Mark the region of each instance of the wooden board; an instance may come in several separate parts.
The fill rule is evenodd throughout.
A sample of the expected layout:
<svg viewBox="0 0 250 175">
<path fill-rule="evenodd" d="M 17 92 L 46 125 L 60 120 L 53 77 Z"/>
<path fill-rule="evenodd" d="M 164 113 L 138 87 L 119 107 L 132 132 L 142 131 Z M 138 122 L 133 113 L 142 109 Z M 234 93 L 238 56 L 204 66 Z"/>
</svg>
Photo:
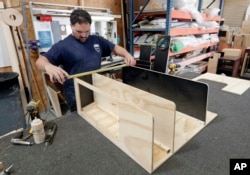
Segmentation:
<svg viewBox="0 0 250 175">
<path fill-rule="evenodd" d="M 225 76 L 216 74 L 209 73 L 205 73 L 193 79 L 194 80 L 196 81 L 204 79 L 207 80 L 214 81 L 219 83 L 223 83 L 227 85 L 221 90 L 238 95 L 242 95 L 248 88 L 249 90 L 250 85 L 250 81 L 236 78 L 230 77 Z"/>
<path fill-rule="evenodd" d="M 220 58 L 221 54 L 219 53 L 214 53 L 213 57 L 211 58 L 209 58 L 207 70 L 207 72 L 214 73 L 218 72 L 217 71 L 218 59 Z"/>
</svg>

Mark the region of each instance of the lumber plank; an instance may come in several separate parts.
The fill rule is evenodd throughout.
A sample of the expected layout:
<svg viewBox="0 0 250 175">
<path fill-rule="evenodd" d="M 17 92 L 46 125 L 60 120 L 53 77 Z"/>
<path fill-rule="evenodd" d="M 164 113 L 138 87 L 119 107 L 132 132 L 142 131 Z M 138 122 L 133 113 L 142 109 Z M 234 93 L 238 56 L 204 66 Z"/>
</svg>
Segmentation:
<svg viewBox="0 0 250 175">
<path fill-rule="evenodd" d="M 220 53 L 214 53 L 212 58 L 209 58 L 207 70 L 207 72 L 214 73 L 218 72 L 217 71 L 218 60 L 221 55 Z"/>
<path fill-rule="evenodd" d="M 39 108 L 42 109 L 46 109 L 45 101 L 42 95 L 42 93 L 44 90 L 45 89 L 38 85 L 37 77 L 34 72 L 35 72 L 34 68 L 36 67 L 29 57 L 27 52 L 25 48 L 26 48 L 23 37 L 22 36 L 20 29 L 17 26 L 17 30 L 18 38 L 20 41 L 20 46 L 22 50 L 23 55 L 23 59 L 24 63 L 26 66 L 26 75 L 28 75 L 27 72 L 28 63 L 28 59 L 30 59 L 30 61 L 31 67 L 29 71 L 30 71 L 30 75 L 32 90 L 32 95 L 39 98 L 41 102 Z M 41 100 L 42 99 L 44 100 Z"/>
<path fill-rule="evenodd" d="M 27 74 L 26 67 L 24 59 L 24 56 L 21 49 L 22 49 L 22 48 L 19 37 L 18 36 L 18 32 L 17 27 L 12 27 L 11 25 L 10 29 L 11 28 L 12 33 L 17 54 L 20 66 L 20 68 L 21 76 L 24 82 L 24 85 L 30 90 L 29 82 Z"/>
</svg>

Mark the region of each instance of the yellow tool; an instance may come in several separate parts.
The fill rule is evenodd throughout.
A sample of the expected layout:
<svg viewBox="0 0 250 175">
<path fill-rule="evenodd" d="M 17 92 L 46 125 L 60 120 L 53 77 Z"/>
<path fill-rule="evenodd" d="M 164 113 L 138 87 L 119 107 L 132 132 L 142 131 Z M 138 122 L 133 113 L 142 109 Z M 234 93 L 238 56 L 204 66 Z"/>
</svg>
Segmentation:
<svg viewBox="0 0 250 175">
<path fill-rule="evenodd" d="M 30 115 L 32 120 L 36 118 L 40 118 L 38 105 L 39 105 L 40 100 L 36 98 L 32 99 L 27 105 L 26 107 L 27 113 L 28 111 Z"/>
<path fill-rule="evenodd" d="M 169 70 L 170 68 L 169 74 L 173 75 L 178 69 L 176 69 L 180 67 L 180 65 L 179 64 L 171 63 L 168 65 Z"/>
</svg>

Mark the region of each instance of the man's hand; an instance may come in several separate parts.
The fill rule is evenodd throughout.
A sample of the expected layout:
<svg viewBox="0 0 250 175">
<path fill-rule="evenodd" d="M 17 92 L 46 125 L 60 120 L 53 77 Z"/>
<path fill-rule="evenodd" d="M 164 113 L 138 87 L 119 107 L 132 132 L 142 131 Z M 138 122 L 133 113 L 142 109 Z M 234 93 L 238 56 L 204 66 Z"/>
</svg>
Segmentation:
<svg viewBox="0 0 250 175">
<path fill-rule="evenodd" d="M 50 78 L 50 81 L 53 83 L 58 82 L 62 84 L 67 80 L 69 76 L 67 72 L 62 69 L 61 67 L 55 66 L 51 64 L 47 64 L 45 67 L 46 74 L 48 74 Z"/>
<path fill-rule="evenodd" d="M 130 55 L 129 53 L 125 55 L 124 59 L 126 64 L 130 66 L 135 66 L 136 65 L 136 61 L 133 56 L 132 58 L 132 55 Z"/>
<path fill-rule="evenodd" d="M 126 50 L 122 47 L 118 45 L 115 45 L 115 47 L 113 51 L 114 51 L 114 53 L 120 56 L 124 57 L 124 60 L 127 65 L 132 66 L 136 65 L 136 61 L 132 55 Z"/>
</svg>

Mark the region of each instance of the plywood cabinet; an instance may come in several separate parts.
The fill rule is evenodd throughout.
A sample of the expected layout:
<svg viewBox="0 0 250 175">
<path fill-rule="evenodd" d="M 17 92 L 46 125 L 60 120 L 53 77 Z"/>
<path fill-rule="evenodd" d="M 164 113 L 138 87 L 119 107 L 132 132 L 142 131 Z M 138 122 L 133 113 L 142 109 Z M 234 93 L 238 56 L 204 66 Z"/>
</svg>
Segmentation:
<svg viewBox="0 0 250 175">
<path fill-rule="evenodd" d="M 215 118 L 217 114 L 207 111 L 205 121 L 199 120 L 179 111 L 177 111 L 175 102 L 142 90 L 96 73 L 89 76 L 74 78 L 75 87 L 77 102 L 77 111 L 79 115 L 125 153 L 129 156 L 142 167 L 150 173 L 154 171 L 168 159 L 172 156 L 193 137 Z"/>
</svg>

